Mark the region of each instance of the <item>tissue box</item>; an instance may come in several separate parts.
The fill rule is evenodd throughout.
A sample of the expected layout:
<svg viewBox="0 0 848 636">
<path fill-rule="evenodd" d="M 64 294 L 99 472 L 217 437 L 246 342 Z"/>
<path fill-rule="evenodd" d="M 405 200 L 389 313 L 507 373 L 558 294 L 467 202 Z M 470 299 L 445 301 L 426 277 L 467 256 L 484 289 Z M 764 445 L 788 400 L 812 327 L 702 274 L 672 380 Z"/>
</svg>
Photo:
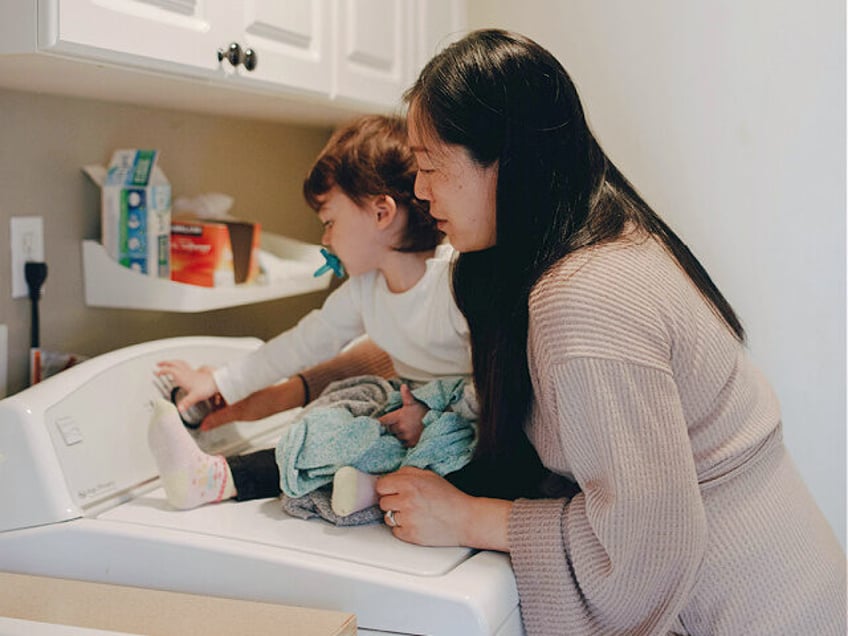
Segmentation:
<svg viewBox="0 0 848 636">
<path fill-rule="evenodd" d="M 122 265 L 152 277 L 170 278 L 171 187 L 163 172 L 157 166 L 158 151 L 129 149 L 114 152 L 102 183 L 101 206 L 102 242 L 107 253 Z"/>
<path fill-rule="evenodd" d="M 171 280 L 208 287 L 227 286 L 254 281 L 259 275 L 259 261 L 258 257 L 261 226 L 257 223 L 231 220 L 186 218 L 172 220 L 170 241 L 171 257 Z"/>
</svg>

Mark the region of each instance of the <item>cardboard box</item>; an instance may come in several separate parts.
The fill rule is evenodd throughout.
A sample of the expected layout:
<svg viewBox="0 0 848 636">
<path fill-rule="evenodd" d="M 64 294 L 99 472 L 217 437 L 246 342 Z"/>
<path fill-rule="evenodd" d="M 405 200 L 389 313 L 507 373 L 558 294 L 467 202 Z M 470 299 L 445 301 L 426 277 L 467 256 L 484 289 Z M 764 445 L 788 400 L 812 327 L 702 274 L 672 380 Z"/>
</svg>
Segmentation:
<svg viewBox="0 0 848 636">
<path fill-rule="evenodd" d="M 124 266 L 149 276 L 164 278 L 170 278 L 170 249 L 171 187 L 163 172 L 157 167 L 158 151 L 150 150 L 127 149 L 114 152 L 105 175 L 95 167 L 87 167 L 86 171 L 93 180 L 101 185 L 101 240 L 108 255 Z"/>
<path fill-rule="evenodd" d="M 260 224 L 233 220 L 181 218 L 172 220 L 170 241 L 171 257 L 171 280 L 208 287 L 231 286 L 236 284 L 253 282 L 259 276 L 259 245 L 261 228 Z"/>
</svg>

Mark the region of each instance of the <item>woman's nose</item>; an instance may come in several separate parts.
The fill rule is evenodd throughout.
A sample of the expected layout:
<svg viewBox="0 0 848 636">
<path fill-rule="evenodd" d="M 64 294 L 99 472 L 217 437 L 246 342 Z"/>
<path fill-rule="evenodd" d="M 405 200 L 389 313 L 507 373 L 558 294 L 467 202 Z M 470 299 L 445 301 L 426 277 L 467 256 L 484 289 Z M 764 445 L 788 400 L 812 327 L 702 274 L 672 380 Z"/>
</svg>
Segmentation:
<svg viewBox="0 0 848 636">
<path fill-rule="evenodd" d="M 423 200 L 429 200 L 429 190 L 426 186 L 425 181 L 420 172 L 418 172 L 415 179 L 414 186 L 414 193 L 417 198 Z"/>
</svg>

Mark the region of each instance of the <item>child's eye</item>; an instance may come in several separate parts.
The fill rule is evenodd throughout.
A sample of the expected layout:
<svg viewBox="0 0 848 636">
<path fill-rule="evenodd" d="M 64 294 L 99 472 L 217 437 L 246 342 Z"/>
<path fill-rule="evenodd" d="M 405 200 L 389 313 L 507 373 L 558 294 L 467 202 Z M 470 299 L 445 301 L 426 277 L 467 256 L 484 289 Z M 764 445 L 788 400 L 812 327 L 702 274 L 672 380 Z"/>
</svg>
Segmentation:
<svg viewBox="0 0 848 636">
<path fill-rule="evenodd" d="M 430 169 L 420 168 L 419 166 L 418 171 L 419 173 L 424 174 L 430 174 L 436 171 L 434 169 Z"/>
<path fill-rule="evenodd" d="M 329 229 L 333 226 L 334 222 L 335 221 L 329 220 L 322 222 L 322 225 L 325 230 Z"/>
</svg>

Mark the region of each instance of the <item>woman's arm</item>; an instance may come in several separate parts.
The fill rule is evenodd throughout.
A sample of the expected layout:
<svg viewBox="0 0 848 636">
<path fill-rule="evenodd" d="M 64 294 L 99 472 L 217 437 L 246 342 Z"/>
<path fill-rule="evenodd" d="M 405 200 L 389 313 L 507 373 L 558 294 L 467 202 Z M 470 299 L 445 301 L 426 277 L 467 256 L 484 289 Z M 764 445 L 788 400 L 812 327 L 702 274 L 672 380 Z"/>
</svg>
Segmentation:
<svg viewBox="0 0 848 636">
<path fill-rule="evenodd" d="M 221 408 L 210 413 L 205 417 L 201 425 L 200 430 L 210 430 L 235 421 L 254 421 L 304 404 L 306 392 L 304 383 L 296 375 L 294 378 L 256 392 L 230 405 L 226 405 Z"/>
<path fill-rule="evenodd" d="M 332 359 L 312 367 L 301 372 L 308 394 L 305 404 L 319 396 L 330 383 L 339 380 L 362 375 L 376 375 L 386 378 L 390 378 L 396 376 L 391 358 L 370 339 L 366 337 Z"/>
<path fill-rule="evenodd" d="M 545 370 L 556 389 L 555 397 L 564 454 L 582 491 L 569 501 L 518 500 L 509 519 L 510 552 L 522 606 L 522 614 L 529 632 L 546 623 L 573 633 L 591 633 L 597 624 L 619 633 L 664 633 L 689 596 L 706 547 L 706 521 L 686 426 L 674 378 L 664 370 L 616 360 L 577 358 Z M 550 606 L 549 598 L 559 599 L 555 607 Z"/>
<path fill-rule="evenodd" d="M 359 375 L 370 374 L 388 378 L 395 375 L 391 360 L 385 352 L 368 339 L 364 339 L 339 355 L 329 360 L 304 371 L 283 382 L 260 390 L 233 404 L 211 413 L 204 419 L 201 429 L 208 430 L 235 421 L 251 421 L 267 417 L 276 413 L 304 405 L 319 395 L 331 382 Z"/>
</svg>

